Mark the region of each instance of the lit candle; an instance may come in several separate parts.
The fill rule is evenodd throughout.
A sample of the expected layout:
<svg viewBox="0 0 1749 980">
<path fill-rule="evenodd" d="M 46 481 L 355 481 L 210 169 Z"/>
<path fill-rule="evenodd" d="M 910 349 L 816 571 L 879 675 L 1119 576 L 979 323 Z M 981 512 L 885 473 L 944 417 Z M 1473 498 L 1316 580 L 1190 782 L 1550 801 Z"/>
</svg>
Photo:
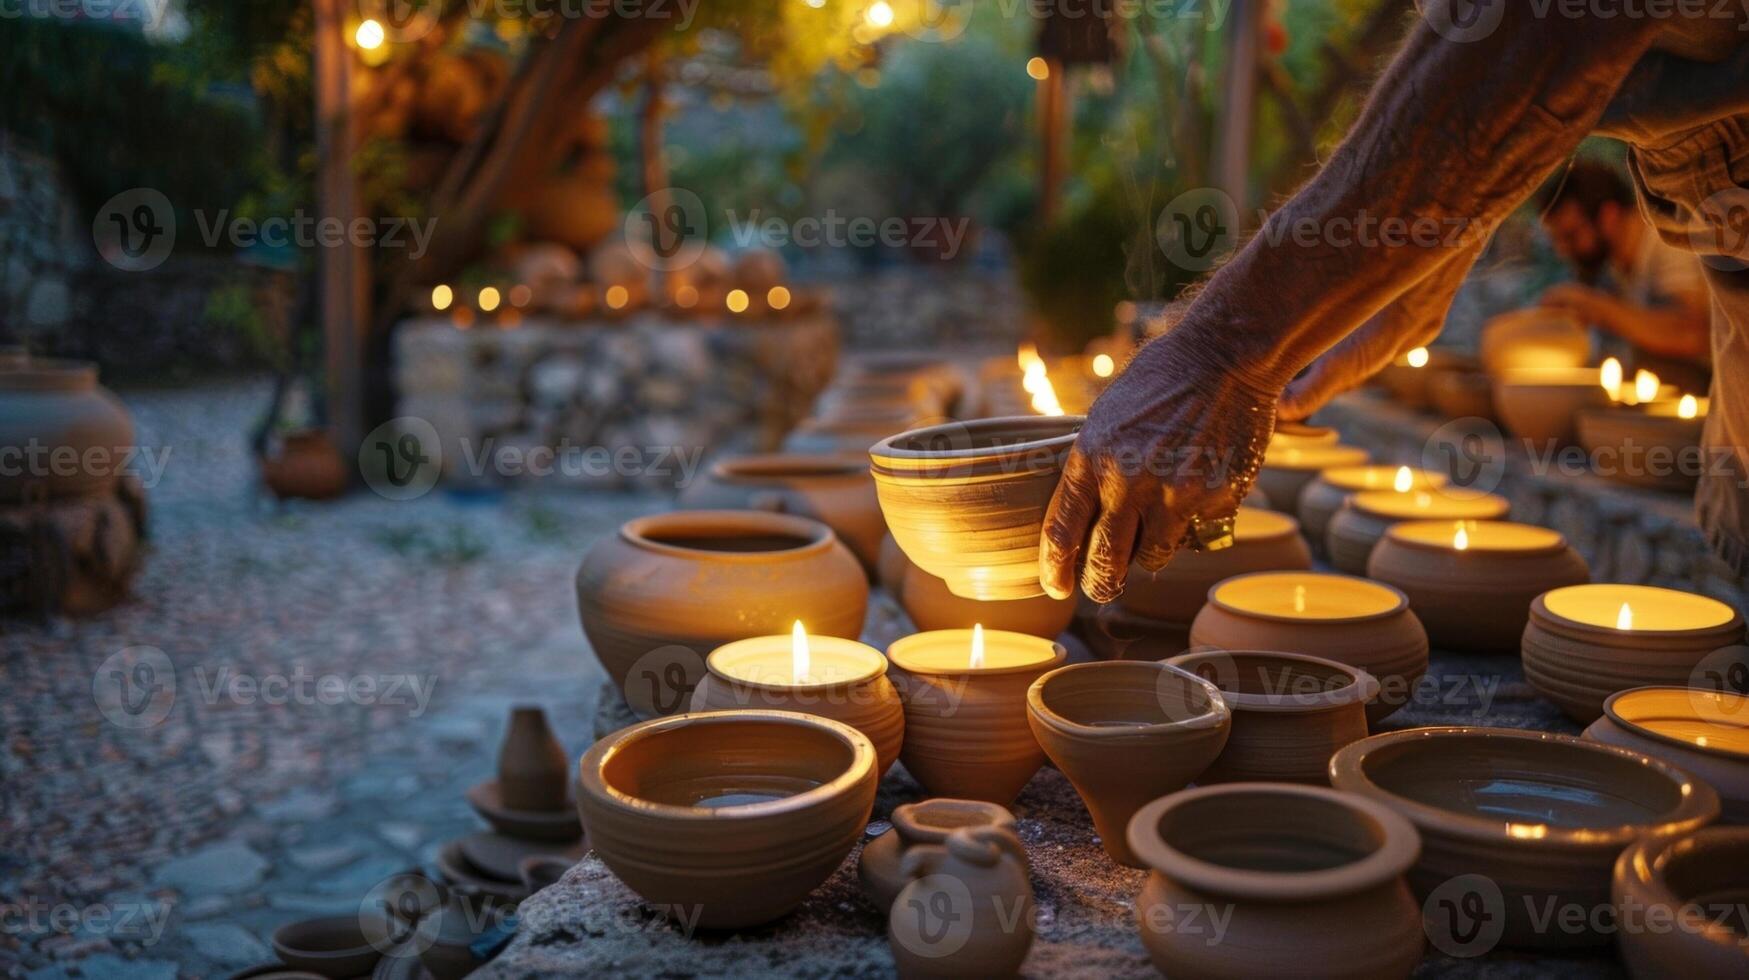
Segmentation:
<svg viewBox="0 0 1749 980">
<path fill-rule="evenodd" d="M 1510 502 L 1499 496 L 1461 488 L 1444 487 L 1411 490 L 1406 492 L 1379 490 L 1361 491 L 1352 495 L 1345 506 L 1330 520 L 1324 541 L 1332 563 L 1338 570 L 1357 575 L 1366 574 L 1368 561 L 1374 548 L 1392 525 L 1405 521 L 1431 520 L 1456 521 L 1494 520 L 1504 517 L 1510 509 Z"/>
<path fill-rule="evenodd" d="M 1333 445 L 1339 441 L 1339 435 L 1334 428 L 1315 426 L 1294 422 L 1278 422 L 1271 435 L 1268 445 L 1268 452 L 1275 452 L 1293 448 Z"/>
<path fill-rule="evenodd" d="M 1297 503 L 1297 512 L 1306 535 L 1313 547 L 1322 550 L 1330 521 L 1355 492 L 1386 489 L 1403 492 L 1444 487 L 1449 481 L 1444 474 L 1405 466 L 1367 465 L 1325 470 L 1302 491 Z"/>
<path fill-rule="evenodd" d="M 1635 403 L 1644 403 L 1653 401 L 1658 396 L 1660 388 L 1660 381 L 1656 374 L 1644 369 L 1640 369 L 1636 372 L 1634 384 L 1634 397 Z"/>
<path fill-rule="evenodd" d="M 1361 466 L 1369 461 L 1367 451 L 1359 447 L 1338 444 L 1324 445 L 1288 445 L 1272 446 L 1267 450 L 1258 478 L 1258 484 L 1268 499 L 1271 509 L 1289 513 L 1296 511 L 1300 494 L 1321 472 L 1329 469 Z"/>
<path fill-rule="evenodd" d="M 1623 369 L 1619 360 L 1613 357 L 1605 359 L 1599 371 L 1599 381 L 1612 403 L 1619 403 L 1622 399 Z"/>
</svg>

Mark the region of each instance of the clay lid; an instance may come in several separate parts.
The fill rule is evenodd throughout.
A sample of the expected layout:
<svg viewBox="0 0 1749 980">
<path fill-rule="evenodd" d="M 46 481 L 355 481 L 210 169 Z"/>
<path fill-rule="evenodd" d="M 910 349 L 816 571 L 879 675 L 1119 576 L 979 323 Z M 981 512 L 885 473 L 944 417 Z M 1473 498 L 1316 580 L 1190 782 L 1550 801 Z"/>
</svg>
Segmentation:
<svg viewBox="0 0 1749 980">
<path fill-rule="evenodd" d="M 1611 721 L 1625 729 L 1648 739 L 1694 752 L 1749 761 L 1749 697 L 1733 692 L 1673 686 L 1648 686 L 1617 692 L 1605 700 L 1602 713 Z"/>
<path fill-rule="evenodd" d="M 800 516 L 748 510 L 699 510 L 671 512 L 632 519 L 621 526 L 621 536 L 633 545 L 646 550 L 688 559 L 758 564 L 810 556 L 829 550 L 838 539 L 826 524 Z"/>
<path fill-rule="evenodd" d="M 1316 711 L 1372 701 L 1379 693 L 1379 683 L 1365 670 L 1325 658 L 1302 654 L 1270 651 L 1204 650 L 1171 657 L 1165 662 L 1188 671 L 1213 684 L 1232 710 L 1287 713 Z"/>
<path fill-rule="evenodd" d="M 1247 573 L 1223 580 L 1210 588 L 1207 601 L 1216 607 L 1239 616 L 1288 623 L 1354 623 L 1391 617 L 1408 608 L 1408 598 L 1395 587 L 1364 578 L 1334 573 L 1295 570 Z M 1305 592 L 1299 592 L 1297 586 L 1305 586 Z"/>
</svg>

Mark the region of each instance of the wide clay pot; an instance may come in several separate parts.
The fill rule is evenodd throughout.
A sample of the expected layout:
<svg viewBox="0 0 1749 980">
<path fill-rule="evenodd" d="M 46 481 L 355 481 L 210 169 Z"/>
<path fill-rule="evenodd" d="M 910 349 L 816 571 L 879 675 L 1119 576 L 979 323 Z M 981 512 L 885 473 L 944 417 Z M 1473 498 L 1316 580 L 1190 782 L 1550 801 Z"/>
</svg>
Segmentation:
<svg viewBox="0 0 1749 980">
<path fill-rule="evenodd" d="M 1355 493 L 1376 490 L 1395 490 L 1398 485 L 1399 474 L 1407 470 L 1407 490 L 1423 490 L 1444 488 L 1450 481 L 1444 474 L 1412 467 L 1384 464 L 1364 465 L 1324 470 L 1302 490 L 1295 508 L 1304 536 L 1319 554 L 1323 551 L 1330 521 Z"/>
<path fill-rule="evenodd" d="M 1242 507 L 1237 512 L 1233 544 L 1225 549 L 1198 552 L 1182 549 L 1175 553 L 1170 563 L 1156 572 L 1150 572 L 1133 564 L 1118 602 L 1129 613 L 1155 620 L 1188 624 L 1201 608 L 1211 587 L 1227 578 L 1255 571 L 1306 569 L 1312 568 L 1312 556 L 1294 518 L 1273 511 Z"/>
<path fill-rule="evenodd" d="M 1295 512 L 1301 491 L 1325 469 L 1365 465 L 1369 457 L 1366 449 L 1345 445 L 1323 445 L 1307 447 L 1290 446 L 1281 450 L 1272 449 L 1267 453 L 1255 484 L 1266 494 L 1271 509 L 1290 514 Z"/>
<path fill-rule="evenodd" d="M 1578 415 L 1587 410 L 1603 408 L 1609 404 L 1608 394 L 1600 384 L 1597 369 L 1573 368 L 1564 370 L 1517 371 L 1496 378 L 1494 385 L 1494 403 L 1500 421 L 1509 433 L 1529 444 L 1531 453 L 1536 454 L 1575 443 Z"/>
<path fill-rule="evenodd" d="M 284 434 L 277 447 L 261 459 L 260 466 L 263 482 L 278 499 L 328 500 L 339 496 L 345 492 L 350 482 L 351 474 L 345 460 L 325 430 L 307 429 Z"/>
<path fill-rule="evenodd" d="M 783 447 L 784 452 L 803 454 L 863 454 L 882 439 L 926 423 L 932 417 L 928 414 L 907 409 L 899 411 L 843 416 L 832 418 L 811 417 L 802 421 L 784 438 Z"/>
<path fill-rule="evenodd" d="M 1647 686 L 1689 686 L 1695 682 L 1694 670 L 1709 655 L 1720 648 L 1744 642 L 1744 619 L 1727 605 L 1700 595 L 1647 586 L 1609 586 L 1605 592 L 1587 593 L 1587 586 L 1569 586 L 1540 595 L 1531 603 L 1528 623 L 1522 635 L 1521 653 L 1525 677 L 1534 689 L 1584 725 L 1600 718 L 1606 698 L 1618 691 Z M 1614 620 L 1618 599 L 1632 605 L 1632 628 L 1624 631 L 1602 623 Z M 1609 604 L 1606 610 L 1585 608 L 1599 600 Z"/>
<path fill-rule="evenodd" d="M 1139 616 L 1129 612 L 1119 603 L 1097 605 L 1088 600 L 1077 607 L 1077 632 L 1096 659 L 1103 660 L 1157 661 L 1182 653 L 1188 648 L 1190 623 L 1175 623 Z"/>
<path fill-rule="evenodd" d="M 1427 631 L 1432 645 L 1438 649 L 1513 654 L 1519 649 L 1533 599 L 1550 589 L 1589 581 L 1589 566 L 1558 532 L 1532 525 L 1495 522 L 1410 521 L 1392 525 L 1370 554 L 1366 576 L 1401 590 Z M 1463 549 L 1454 547 L 1459 527 L 1463 533 Z"/>
<path fill-rule="evenodd" d="M 637 723 L 597 741 L 580 760 L 578 803 L 587 838 L 605 865 L 650 905 L 706 929 L 736 929 L 774 921 L 798 905 L 839 867 L 862 833 L 871 811 L 877 784 L 875 747 L 851 726 L 812 715 L 778 711 L 736 710 L 679 715 Z"/>
<path fill-rule="evenodd" d="M 1232 713 L 1231 732 L 1218 758 L 1196 779 L 1199 784 L 1252 781 L 1289 782 L 1328 786 L 1328 762 L 1337 749 L 1367 736 L 1366 704 L 1378 695 L 1378 682 L 1362 670 L 1335 661 L 1306 655 L 1258 651 L 1199 651 L 1172 658 L 1169 662 L 1215 685 Z"/>
<path fill-rule="evenodd" d="M 116 483 L 135 445 L 134 423 L 122 403 L 98 382 L 97 366 L 87 362 L 39 359 L 15 355 L 0 365 L 0 458 L 13 462 L 0 473 L 0 504 L 92 494 L 107 490 Z"/>
<path fill-rule="evenodd" d="M 1444 418 L 1452 420 L 1471 418 L 1491 420 L 1495 417 L 1492 380 L 1485 372 L 1455 370 L 1438 372 L 1428 380 L 1428 397 L 1433 409 Z"/>
<path fill-rule="evenodd" d="M 1080 416 L 994 418 L 915 429 L 880 441 L 870 451 L 879 499 L 890 530 L 908 557 L 920 568 L 943 579 L 954 595 L 981 600 L 1030 598 L 1045 594 L 1038 577 L 1040 540 L 1046 509 L 1060 479 L 1064 462 L 1082 423 Z"/>
<path fill-rule="evenodd" d="M 1404 818 L 1371 801 L 1321 787 L 1273 783 L 1237 783 L 1184 790 L 1151 802 L 1136 813 L 1127 830 L 1130 846 L 1151 871 L 1135 903 L 1141 938 L 1157 970 L 1168 977 L 1309 977 L 1366 980 L 1409 976 L 1421 959 L 1423 946 L 1421 908 L 1403 879 L 1421 849 L 1416 830 Z M 1210 913 L 1225 917 L 1218 929 Z"/>
<path fill-rule="evenodd" d="M 1628 846 L 1615 863 L 1611 895 L 1624 924 L 1616 939 L 1620 954 L 1634 980 L 1690 980 L 1697 977 L 1749 977 L 1749 946 L 1741 917 L 1749 902 L 1749 828 L 1708 827 L 1679 837 L 1646 839 Z"/>
<path fill-rule="evenodd" d="M 898 806 L 892 811 L 889 829 L 864 845 L 858 864 L 859 878 L 871 902 L 883 912 L 890 910 L 899 893 L 910 880 L 903 872 L 905 854 L 915 846 L 945 843 L 949 835 L 956 830 L 989 826 L 1012 831 L 1016 825 L 1012 814 L 1004 807 L 988 802 L 947 798 L 935 798 Z"/>
<path fill-rule="evenodd" d="M 1046 595 L 1023 599 L 979 601 L 954 595 L 943 580 L 913 566 L 904 572 L 900 594 L 901 605 L 919 630 L 962 629 L 981 623 L 985 628 L 1024 633 L 1053 640 L 1068 627 L 1075 614 L 1076 600 L 1074 595 L 1058 600 Z"/>
<path fill-rule="evenodd" d="M 1373 799 L 1405 816 L 1421 832 L 1423 851 L 1410 876 L 1411 885 L 1432 909 L 1446 909 L 1454 939 L 1467 944 L 1496 935 L 1504 945 L 1544 948 L 1576 947 L 1606 943 L 1610 936 L 1593 931 L 1594 910 L 1608 907 L 1611 869 L 1619 852 L 1638 838 L 1686 834 L 1715 820 L 1720 809 L 1716 793 L 1689 773 L 1646 755 L 1569 736 L 1516 729 L 1439 727 L 1376 734 L 1339 750 L 1330 762 L 1333 787 Z M 1566 908 L 1583 910 L 1576 922 Z"/>
<path fill-rule="evenodd" d="M 679 506 L 689 509 L 762 509 L 809 517 L 829 525 L 872 574 L 886 530 L 865 456 L 797 453 L 748 455 L 719 460 L 710 467 L 703 479 L 697 480 L 679 495 Z"/>
<path fill-rule="evenodd" d="M 390 933 L 388 927 L 361 914 L 349 914 L 318 917 L 289 923 L 275 930 L 270 938 L 275 954 L 290 968 L 328 977 L 347 977 L 368 975 L 383 956 L 383 950 L 373 943 L 373 939 L 380 941 Z"/>
<path fill-rule="evenodd" d="M 551 812 L 564 809 L 569 805 L 568 780 L 569 763 L 562 746 L 552 731 L 544 710 L 538 707 L 519 707 L 512 710 L 498 758 L 497 788 L 502 806 L 515 811 Z"/>
<path fill-rule="evenodd" d="M 1353 575 L 1365 575 L 1372 552 L 1391 526 L 1400 522 L 1421 520 L 1466 521 L 1491 521 L 1504 519 L 1510 511 L 1510 501 L 1498 495 L 1460 488 L 1449 487 L 1400 493 L 1391 490 L 1363 491 L 1353 494 L 1329 522 L 1325 542 L 1330 563 L 1336 570 Z"/>
<path fill-rule="evenodd" d="M 1582 367 L 1590 355 L 1591 339 L 1588 330 L 1575 319 L 1565 314 L 1539 309 L 1524 309 L 1496 316 L 1483 326 L 1479 339 L 1479 359 L 1485 372 L 1496 378 L 1515 371 L 1530 370 L 1562 370 Z"/>
<path fill-rule="evenodd" d="M 1213 684 L 1179 668 L 1162 663 L 1111 661 L 1063 666 L 1035 680 L 1027 694 L 1028 723 L 1043 750 L 1075 787 L 1089 811 L 1106 852 L 1118 863 L 1138 868 L 1143 864 L 1127 843 L 1126 830 L 1131 816 L 1145 803 L 1186 786 L 1212 763 L 1226 744 L 1232 719 L 1228 707 Z"/>
<path fill-rule="evenodd" d="M 1734 692 L 1669 686 L 1636 688 L 1611 695 L 1605 702 L 1603 715 L 1586 729 L 1582 737 L 1644 753 L 1685 769 L 1713 787 L 1720 794 L 1723 822 L 1749 825 L 1749 697 Z"/>
<path fill-rule="evenodd" d="M 1579 444 L 1586 450 L 1594 473 L 1624 485 L 1679 492 L 1692 489 L 1705 467 L 1700 448 L 1705 418 L 1682 419 L 1667 402 L 1637 408 L 1611 407 L 1578 413 L 1577 426 Z"/>
<path fill-rule="evenodd" d="M 1273 650 L 1321 657 L 1364 670 L 1379 682 L 1381 692 L 1367 707 L 1368 724 L 1375 724 L 1408 704 L 1428 664 L 1429 645 L 1426 632 L 1399 590 L 1361 578 L 1317 572 L 1266 572 L 1234 577 L 1211 588 L 1208 601 L 1191 626 L 1190 646 L 1235 650 Z"/>
<path fill-rule="evenodd" d="M 802 517 L 750 511 L 690 511 L 636 518 L 593 546 L 579 569 L 576 583 L 581 622 L 594 652 L 632 708 L 644 717 L 681 711 L 704 670 L 705 657 L 718 646 L 747 637 L 788 634 L 797 618 L 814 634 L 854 639 L 860 635 L 868 599 L 868 582 L 861 565 L 827 525 Z"/>
<path fill-rule="evenodd" d="M 998 978 L 1017 977 L 1033 940 L 1034 905 L 1025 851 L 1017 836 L 1008 827 L 984 826 L 954 830 L 942 844 L 922 844 L 907 851 L 902 869 L 910 880 L 895 900 L 889 913 L 888 936 L 899 978 L 955 979 L 972 976 Z"/>
</svg>

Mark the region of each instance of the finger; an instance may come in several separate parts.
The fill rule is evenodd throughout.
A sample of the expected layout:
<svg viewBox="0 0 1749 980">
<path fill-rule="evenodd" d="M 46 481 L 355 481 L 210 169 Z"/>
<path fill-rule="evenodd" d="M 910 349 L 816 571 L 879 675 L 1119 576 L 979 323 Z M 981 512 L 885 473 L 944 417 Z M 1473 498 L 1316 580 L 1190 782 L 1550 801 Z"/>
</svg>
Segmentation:
<svg viewBox="0 0 1749 980">
<path fill-rule="evenodd" d="M 1082 590 L 1090 599 L 1101 604 L 1113 601 L 1121 595 L 1135 545 L 1139 516 L 1133 501 L 1125 501 L 1103 510 L 1092 531 L 1082 573 Z"/>
<path fill-rule="evenodd" d="M 1278 419 L 1290 421 L 1301 421 L 1309 417 L 1334 397 L 1353 387 L 1357 382 L 1349 372 L 1339 369 L 1335 361 L 1326 356 L 1316 360 L 1304 374 L 1287 385 L 1277 406 Z"/>
<path fill-rule="evenodd" d="M 1143 508 L 1138 526 L 1134 562 L 1149 573 L 1158 572 L 1170 563 L 1182 536 L 1168 537 L 1165 530 L 1168 515 L 1163 491 L 1147 506 Z"/>
<path fill-rule="evenodd" d="M 1073 594 L 1077 561 L 1096 511 L 1097 491 L 1095 476 L 1085 456 L 1078 448 L 1073 448 L 1065 463 L 1064 471 L 1047 510 L 1040 546 L 1040 581 L 1047 594 L 1056 599 L 1064 599 Z"/>
<path fill-rule="evenodd" d="M 1147 531 L 1149 543 L 1155 548 L 1152 558 L 1157 560 L 1163 551 L 1167 561 L 1179 549 L 1186 536 L 1191 518 L 1198 515 L 1194 509 L 1196 494 L 1185 489 L 1163 492 L 1161 508 L 1151 518 L 1151 524 Z"/>
</svg>

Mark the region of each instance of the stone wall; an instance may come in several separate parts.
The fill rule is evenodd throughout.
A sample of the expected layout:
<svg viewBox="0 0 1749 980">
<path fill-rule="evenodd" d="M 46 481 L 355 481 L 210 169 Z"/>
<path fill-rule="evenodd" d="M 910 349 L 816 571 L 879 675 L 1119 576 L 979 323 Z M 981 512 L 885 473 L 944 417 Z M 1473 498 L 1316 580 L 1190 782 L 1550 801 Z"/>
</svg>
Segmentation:
<svg viewBox="0 0 1749 980">
<path fill-rule="evenodd" d="M 841 324 L 846 346 L 851 349 L 956 349 L 998 347 L 1010 350 L 1026 331 L 1027 315 L 1024 295 L 1011 273 L 970 266 L 934 265 L 906 265 L 832 279 L 833 306 Z"/>
</svg>

